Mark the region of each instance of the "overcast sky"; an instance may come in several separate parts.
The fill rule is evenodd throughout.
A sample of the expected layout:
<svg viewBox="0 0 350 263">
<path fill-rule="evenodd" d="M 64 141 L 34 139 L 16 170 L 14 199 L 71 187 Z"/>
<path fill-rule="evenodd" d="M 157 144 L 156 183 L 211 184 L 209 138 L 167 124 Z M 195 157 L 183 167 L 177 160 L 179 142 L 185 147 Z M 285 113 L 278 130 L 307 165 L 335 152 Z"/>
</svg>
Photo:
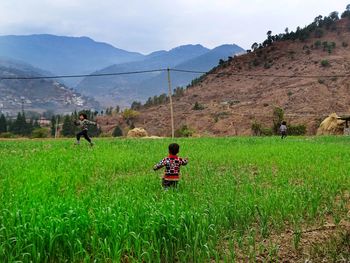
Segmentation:
<svg viewBox="0 0 350 263">
<path fill-rule="evenodd" d="M 303 26 L 309 23 L 318 15 L 327 15 L 332 11 L 343 11 L 350 0 L 0 0 L 0 35 L 17 34 L 31 34 L 46 33 L 73 36 L 88 36 L 98 41 L 107 42 L 117 47 L 132 51 L 147 53 L 157 50 L 163 49 L 167 50 L 176 46 L 190 43 L 194 44 L 199 43 L 210 48 L 226 43 L 235 43 L 248 50 L 253 42 L 265 40 L 266 31 L 271 30 L 275 33 L 282 33 L 286 27 L 294 30 L 298 25 Z"/>
</svg>

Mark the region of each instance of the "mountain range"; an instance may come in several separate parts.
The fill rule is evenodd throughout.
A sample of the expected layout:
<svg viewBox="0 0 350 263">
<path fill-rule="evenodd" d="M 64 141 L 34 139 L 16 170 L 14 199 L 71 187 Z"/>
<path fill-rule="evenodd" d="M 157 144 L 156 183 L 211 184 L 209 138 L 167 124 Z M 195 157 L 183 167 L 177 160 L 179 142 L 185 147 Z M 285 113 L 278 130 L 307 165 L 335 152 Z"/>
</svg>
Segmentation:
<svg viewBox="0 0 350 263">
<path fill-rule="evenodd" d="M 207 71 L 217 65 L 220 59 L 225 59 L 245 51 L 237 45 L 223 45 L 211 50 L 200 45 L 185 45 L 166 51 L 162 51 L 153 53 L 147 56 L 142 60 L 133 62 L 114 65 L 93 73 L 96 74 L 108 74 L 122 72 L 128 72 L 168 68 L 201 71 Z M 149 97 L 167 92 L 167 72 L 155 72 L 131 75 L 111 76 L 102 78 L 98 77 L 88 77 L 81 81 L 76 89 L 87 95 L 95 97 L 100 103 L 110 105 L 117 101 L 123 106 L 128 105 L 133 101 L 139 100 L 144 101 Z M 188 73 L 171 72 L 171 79 L 173 87 L 182 86 L 187 86 L 194 78 L 198 77 L 198 74 Z"/>
<path fill-rule="evenodd" d="M 39 35 L 33 35 L 17 36 L 13 35 L 5 36 L 0 36 L 0 57 L 5 57 L 28 63 L 35 67 L 51 72 L 56 75 L 89 74 L 95 71 L 113 64 L 124 63 L 130 61 L 134 61 L 143 58 L 143 55 L 135 52 L 129 52 L 115 47 L 106 43 L 97 42 L 87 37 L 75 37 L 59 36 L 44 34 Z M 81 79 L 65 79 L 65 82 L 73 88 Z"/>
<path fill-rule="evenodd" d="M 0 36 L 0 58 L 0 65 L 4 71 L 6 67 L 5 61 L 11 61 L 11 68 L 15 69 L 17 75 L 29 67 L 31 76 L 39 75 L 43 76 L 66 75 L 118 73 L 123 72 L 170 68 L 175 68 L 206 71 L 217 65 L 219 60 L 245 51 L 237 45 L 223 45 L 211 50 L 201 45 L 186 45 L 174 48 L 168 51 L 163 50 L 144 55 L 140 53 L 126 51 L 105 43 L 97 42 L 87 37 L 73 37 L 49 35 L 39 35 L 17 36 L 12 35 L 6 36 Z M 99 102 L 99 108 L 114 105 L 128 106 L 135 100 L 145 101 L 148 97 L 164 93 L 167 84 L 165 72 L 152 72 L 154 73 L 101 77 L 71 78 L 63 78 L 55 81 L 69 90 L 73 87 L 72 94 L 78 92 Z M 172 78 L 173 86 L 186 86 L 198 75 L 173 73 Z M 11 82 L 6 82 L 8 92 L 11 87 Z M 32 86 L 33 90 L 42 87 Z M 26 84 L 22 80 L 22 85 L 26 88 Z"/>
</svg>

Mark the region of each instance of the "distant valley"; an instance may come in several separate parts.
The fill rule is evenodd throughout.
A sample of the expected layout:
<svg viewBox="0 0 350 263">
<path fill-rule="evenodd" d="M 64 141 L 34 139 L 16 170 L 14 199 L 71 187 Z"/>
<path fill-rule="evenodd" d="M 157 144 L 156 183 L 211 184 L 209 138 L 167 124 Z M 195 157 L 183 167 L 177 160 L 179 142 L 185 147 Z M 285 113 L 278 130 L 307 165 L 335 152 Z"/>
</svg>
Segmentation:
<svg viewBox="0 0 350 263">
<path fill-rule="evenodd" d="M 236 54 L 242 53 L 243 49 L 235 45 L 224 45 L 211 50 L 199 45 L 186 45 L 167 51 L 153 53 L 147 56 L 144 60 L 135 62 L 113 65 L 94 73 L 101 74 L 134 71 L 139 71 L 153 69 L 160 69 L 169 68 L 202 71 L 208 71 L 218 64 L 220 59 L 225 59 Z M 113 102 L 118 101 L 123 106 L 130 105 L 134 100 L 144 101 L 149 97 L 167 92 L 167 76 L 165 72 L 161 73 L 156 73 L 149 73 L 133 75 L 113 76 L 101 78 L 102 77 L 92 77 L 86 78 L 77 86 L 77 90 L 87 95 L 95 97 L 101 103 L 107 105 L 114 105 Z M 198 74 L 193 74 L 172 72 L 171 77 L 172 85 L 174 88 L 178 86 L 187 86 L 194 78 L 201 76 Z"/>
<path fill-rule="evenodd" d="M 17 114 L 23 107 L 25 111 L 43 112 L 49 110 L 61 113 L 65 113 L 86 108 L 97 109 L 101 106 L 93 99 L 82 95 L 56 80 L 50 79 L 23 80 L 17 79 L 5 79 L 9 78 L 46 76 L 51 74 L 21 62 L 7 59 L 0 59 L 0 112 L 6 115 L 13 116 Z"/>
<path fill-rule="evenodd" d="M 87 37 L 72 37 L 48 35 L 30 35 L 28 36 L 0 36 L 0 75 L 33 76 L 67 75 L 101 73 L 110 73 L 165 68 L 169 67 L 194 70 L 207 71 L 217 65 L 220 59 L 225 59 L 245 51 L 237 45 L 223 45 L 212 50 L 200 45 L 185 45 L 166 51 L 157 51 L 148 55 L 122 50 L 106 43 L 97 42 Z M 77 78 L 60 79 L 55 81 L 50 80 L 32 81 L 0 81 L 0 100 L 5 102 L 10 93 L 16 92 L 23 97 L 28 96 L 27 101 L 34 101 L 39 98 L 32 98 L 32 94 L 46 94 L 40 104 L 39 110 L 66 108 L 66 102 L 60 103 L 56 101 L 48 102 L 48 93 L 53 91 L 46 86 L 55 83 L 67 91 L 66 97 L 85 97 L 83 107 L 103 108 L 109 106 L 121 105 L 125 107 L 130 105 L 133 100 L 145 101 L 148 97 L 164 93 L 166 89 L 166 76 L 162 73 L 153 73 L 122 76 Z M 198 74 L 174 74 L 172 76 L 173 86 L 187 86 Z M 15 111 L 19 109 L 19 102 L 13 102 L 11 107 L 0 103 L 0 111 L 6 111 L 9 107 Z M 45 86 L 48 92 L 42 92 Z M 37 107 L 32 105 L 33 110 Z"/>
</svg>

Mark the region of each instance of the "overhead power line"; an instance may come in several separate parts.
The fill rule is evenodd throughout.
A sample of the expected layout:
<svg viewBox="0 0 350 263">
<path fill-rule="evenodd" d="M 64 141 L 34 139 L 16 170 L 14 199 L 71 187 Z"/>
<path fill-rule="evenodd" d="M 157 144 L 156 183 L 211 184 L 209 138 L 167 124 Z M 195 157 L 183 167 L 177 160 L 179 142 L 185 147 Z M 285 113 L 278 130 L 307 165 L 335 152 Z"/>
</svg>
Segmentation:
<svg viewBox="0 0 350 263">
<path fill-rule="evenodd" d="M 129 75 L 149 73 L 150 73 L 166 71 L 168 69 L 153 69 L 153 70 L 133 71 L 126 72 L 110 73 L 104 73 L 88 74 L 68 75 L 47 76 L 41 76 L 21 77 L 0 77 L 0 80 L 28 80 L 49 79 L 53 79 L 68 78 L 72 78 L 93 77 L 104 77 L 108 76 Z"/>
<path fill-rule="evenodd" d="M 130 75 L 150 73 L 161 72 L 165 72 L 170 71 L 175 72 L 192 74 L 211 75 L 220 75 L 220 76 L 224 75 L 242 77 L 255 77 L 260 78 L 264 77 L 279 78 L 312 78 L 316 79 L 321 78 L 346 78 L 350 77 L 350 71 L 349 73 L 330 75 L 307 75 L 297 74 L 289 75 L 267 74 L 252 74 L 229 72 L 221 72 L 223 73 L 191 70 L 181 69 L 150 69 L 152 70 L 132 71 L 125 72 L 107 73 L 84 74 L 72 75 L 63 75 L 49 76 L 45 76 L 7 77 L 0 77 L 0 81 L 3 80 L 28 80 L 51 79 L 71 78 L 94 77 L 104 77 L 113 76 Z"/>
</svg>

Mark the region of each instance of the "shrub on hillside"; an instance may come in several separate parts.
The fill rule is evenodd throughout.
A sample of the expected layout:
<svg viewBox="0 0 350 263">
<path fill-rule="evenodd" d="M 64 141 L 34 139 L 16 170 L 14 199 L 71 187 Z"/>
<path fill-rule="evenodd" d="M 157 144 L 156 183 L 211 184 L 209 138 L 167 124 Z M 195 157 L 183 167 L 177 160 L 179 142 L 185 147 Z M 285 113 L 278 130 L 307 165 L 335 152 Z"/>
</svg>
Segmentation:
<svg viewBox="0 0 350 263">
<path fill-rule="evenodd" d="M 324 67 L 329 67 L 330 65 L 329 61 L 325 59 L 326 60 L 322 60 L 321 62 L 321 66 Z"/>
<path fill-rule="evenodd" d="M 113 131 L 112 136 L 115 137 L 119 137 L 123 136 L 123 132 L 120 126 L 118 124 Z"/>
<path fill-rule="evenodd" d="M 297 136 L 301 136 L 305 135 L 307 130 L 305 125 L 288 125 L 288 134 L 291 135 Z"/>
<path fill-rule="evenodd" d="M 321 84 L 325 84 L 325 80 L 323 79 L 318 79 L 318 83 Z"/>
<path fill-rule="evenodd" d="M 203 110 L 204 108 L 205 107 L 201 104 L 197 102 L 196 101 L 192 109 L 193 110 Z"/>
<path fill-rule="evenodd" d="M 266 62 L 264 64 L 264 68 L 266 69 L 270 69 L 272 65 L 270 63 Z"/>
<path fill-rule="evenodd" d="M 272 129 L 266 128 L 261 125 L 261 124 L 256 121 L 254 121 L 251 127 L 253 136 L 272 136 L 273 134 L 273 133 Z"/>
<path fill-rule="evenodd" d="M 186 125 L 183 125 L 181 128 L 175 131 L 175 136 L 178 137 L 191 137 L 195 132 L 196 131 L 190 128 Z"/>
<path fill-rule="evenodd" d="M 0 134 L 0 138 L 16 138 L 19 137 L 14 134 L 10 132 L 5 132 Z"/>
<path fill-rule="evenodd" d="M 131 125 L 135 119 L 139 116 L 140 113 L 137 111 L 130 109 L 125 109 L 122 113 L 122 115 L 127 124 L 131 126 Z"/>
<path fill-rule="evenodd" d="M 261 136 L 261 132 L 262 126 L 261 124 L 255 121 L 254 121 L 251 126 L 251 128 L 253 136 Z"/>
<path fill-rule="evenodd" d="M 317 49 L 321 47 L 322 43 L 320 40 L 317 40 L 314 44 L 315 48 Z"/>
<path fill-rule="evenodd" d="M 255 66 L 256 67 L 260 65 L 260 63 L 258 59 L 254 59 L 253 62 L 253 66 Z"/>
<path fill-rule="evenodd" d="M 46 128 L 36 128 L 38 129 L 34 129 L 31 135 L 31 138 L 47 138 L 49 135 L 49 130 Z"/>
</svg>

